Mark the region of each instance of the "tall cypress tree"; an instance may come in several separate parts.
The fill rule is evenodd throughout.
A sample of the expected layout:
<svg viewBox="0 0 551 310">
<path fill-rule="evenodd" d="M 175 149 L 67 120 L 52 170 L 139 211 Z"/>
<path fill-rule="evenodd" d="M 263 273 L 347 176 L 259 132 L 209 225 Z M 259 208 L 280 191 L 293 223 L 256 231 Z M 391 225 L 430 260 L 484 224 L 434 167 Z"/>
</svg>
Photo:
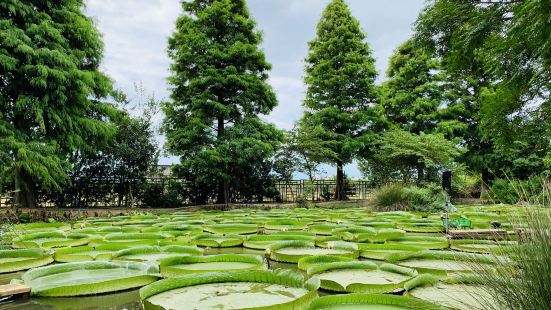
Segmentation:
<svg viewBox="0 0 551 310">
<path fill-rule="evenodd" d="M 328 162 L 332 161 L 337 167 L 337 184 L 334 199 L 341 200 L 345 199 L 344 180 L 344 165 L 351 162 L 359 151 L 365 146 L 365 138 L 378 117 L 377 108 L 374 104 L 378 97 L 378 90 L 375 84 L 377 73 L 375 66 L 375 62 L 368 45 L 365 41 L 366 35 L 360 27 L 358 20 L 354 18 L 344 0 L 333 0 L 325 10 L 317 27 L 317 37 L 309 43 L 309 53 L 306 59 L 306 73 L 305 82 L 308 88 L 304 102 L 306 109 L 304 117 L 305 121 L 320 126 L 326 131 L 321 138 L 329 143 L 332 152 L 327 153 L 336 154 L 336 158 L 326 158 Z"/>
<path fill-rule="evenodd" d="M 257 114 L 268 114 L 277 104 L 276 96 L 266 81 L 268 77 L 267 73 L 271 68 L 259 46 L 261 42 L 261 33 L 255 29 L 256 24 L 250 15 L 244 0 L 190 0 L 182 4 L 184 12 L 177 20 L 175 32 L 169 40 L 169 55 L 173 62 L 171 66 L 172 75 L 169 80 L 172 86 L 171 101 L 163 107 L 166 117 L 164 124 L 164 131 L 167 137 L 167 147 L 172 153 L 181 157 L 181 164 L 176 170 L 199 188 L 208 188 L 209 184 L 217 184 L 217 203 L 228 203 L 228 194 L 229 184 L 232 178 L 229 167 L 236 159 L 226 152 L 229 143 L 238 136 L 230 132 L 237 131 L 244 132 L 242 127 L 257 123 Z M 207 192 L 199 198 L 197 202 L 206 202 L 211 194 Z"/>
<path fill-rule="evenodd" d="M 68 155 L 78 150 L 93 151 L 99 142 L 104 142 L 114 130 L 106 121 L 113 111 L 112 106 L 99 102 L 111 92 L 112 83 L 99 69 L 103 46 L 100 35 L 90 18 L 83 14 L 83 0 L 9 0 L 0 2 L 0 153 L 0 176 L 15 183 L 17 205 L 30 208 L 36 204 L 36 193 L 38 189 L 59 190 L 65 180 Z"/>
<path fill-rule="evenodd" d="M 443 119 L 443 112 L 445 96 L 443 89 L 444 75 L 440 70 L 440 60 L 428 49 L 424 48 L 414 40 L 408 40 L 399 47 L 391 57 L 387 74 L 389 80 L 384 83 L 381 101 L 387 119 L 392 126 L 416 135 L 425 134 L 431 134 L 437 132 L 447 132 L 449 137 L 455 131 L 462 128 L 462 124 L 456 121 Z M 418 182 L 424 181 L 426 168 L 424 162 L 417 159 L 415 165 L 417 172 Z"/>
<path fill-rule="evenodd" d="M 399 128 L 415 134 L 424 133 L 428 134 L 436 131 L 439 124 L 439 110 L 444 100 L 441 85 L 443 80 L 438 70 L 440 69 L 439 60 L 428 50 L 416 45 L 415 41 L 409 39 L 397 49 L 391 57 L 387 73 L 388 79 L 383 86 L 383 93 L 381 102 L 384 108 L 386 119 Z"/>
</svg>

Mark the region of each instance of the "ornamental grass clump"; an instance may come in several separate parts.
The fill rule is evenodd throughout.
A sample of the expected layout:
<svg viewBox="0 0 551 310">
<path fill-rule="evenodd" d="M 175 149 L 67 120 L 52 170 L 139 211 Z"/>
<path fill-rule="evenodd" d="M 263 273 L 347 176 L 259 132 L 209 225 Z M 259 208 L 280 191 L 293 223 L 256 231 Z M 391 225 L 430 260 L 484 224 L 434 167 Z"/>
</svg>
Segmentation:
<svg viewBox="0 0 551 310">
<path fill-rule="evenodd" d="M 537 200 L 526 196 L 525 202 L 530 200 L 532 207 L 527 207 L 512 220 L 513 225 L 516 226 L 519 236 L 518 245 L 513 246 L 499 247 L 493 254 L 501 258 L 495 270 L 479 264 L 473 264 L 473 268 L 487 285 L 483 289 L 492 296 L 496 297 L 493 302 L 480 301 L 485 309 L 549 309 L 551 302 L 551 204 L 549 199 L 551 195 L 551 183 L 543 180 L 542 187 L 545 198 L 538 194 Z"/>
<path fill-rule="evenodd" d="M 472 262 L 472 267 L 479 275 L 484 283 L 488 284 L 483 289 L 492 296 L 497 296 L 492 302 L 480 301 L 484 309 L 527 309 L 549 309 L 551 301 L 551 209 L 530 209 L 525 212 L 522 222 L 523 227 L 520 231 L 519 242 L 517 246 L 501 247 L 493 254 L 500 257 L 498 265 L 493 268 Z"/>
</svg>

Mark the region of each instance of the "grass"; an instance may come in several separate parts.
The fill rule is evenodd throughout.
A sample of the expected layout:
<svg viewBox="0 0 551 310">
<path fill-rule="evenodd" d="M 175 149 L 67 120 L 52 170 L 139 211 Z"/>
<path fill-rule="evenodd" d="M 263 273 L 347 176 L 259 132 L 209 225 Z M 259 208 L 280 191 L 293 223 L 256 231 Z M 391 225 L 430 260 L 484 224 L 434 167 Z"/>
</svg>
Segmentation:
<svg viewBox="0 0 551 310">
<path fill-rule="evenodd" d="M 525 201 L 529 201 L 538 207 L 528 207 L 514 219 L 515 226 L 521 229 L 518 246 L 500 248 L 495 254 L 500 259 L 496 269 L 479 264 L 473 263 L 473 267 L 480 276 L 481 280 L 485 283 L 484 290 L 495 298 L 491 300 L 478 300 L 484 309 L 500 310 L 505 309 L 532 310 L 549 309 L 551 304 L 551 206 L 549 202 L 551 183 L 546 181 L 542 182 L 545 199 L 539 194 L 535 202 L 532 197 L 524 197 Z M 519 194 L 526 193 L 521 188 Z M 541 205 L 543 200 L 545 204 Z"/>
</svg>

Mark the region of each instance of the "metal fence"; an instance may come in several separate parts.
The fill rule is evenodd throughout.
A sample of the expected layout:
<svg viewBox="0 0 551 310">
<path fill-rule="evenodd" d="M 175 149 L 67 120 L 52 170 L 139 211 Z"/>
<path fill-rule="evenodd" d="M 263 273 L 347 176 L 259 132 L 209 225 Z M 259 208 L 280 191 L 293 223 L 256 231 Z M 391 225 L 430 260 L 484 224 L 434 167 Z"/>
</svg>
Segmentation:
<svg viewBox="0 0 551 310">
<path fill-rule="evenodd" d="M 287 181 L 277 182 L 275 185 L 283 202 L 294 202 L 301 198 L 313 201 L 323 201 L 332 199 L 336 188 L 336 180 L 315 180 L 312 182 L 308 180 L 293 180 L 291 181 Z M 360 180 L 354 180 L 345 182 L 345 190 L 348 199 L 363 200 L 371 198 L 373 190 L 368 181 Z"/>
<path fill-rule="evenodd" d="M 117 207 L 151 207 L 146 201 L 142 201 L 138 195 L 131 197 L 132 202 L 127 204 L 129 197 L 126 196 L 121 198 L 117 192 L 120 185 L 112 180 L 95 180 L 84 184 L 80 184 L 77 191 L 64 196 L 68 199 L 62 200 L 51 200 L 51 196 L 39 195 L 38 203 L 42 207 L 58 207 L 81 208 L 87 207 L 94 208 Z M 302 199 L 313 201 L 327 201 L 332 200 L 335 192 L 336 184 L 336 180 L 315 180 L 312 182 L 308 180 L 292 180 L 290 181 L 279 181 L 274 184 L 275 188 L 279 194 L 277 198 L 257 197 L 255 201 L 243 200 L 236 197 L 233 192 L 229 194 L 233 202 L 245 202 L 249 203 L 260 202 L 295 202 Z M 348 199 L 357 200 L 366 200 L 371 198 L 373 190 L 368 181 L 362 180 L 347 180 L 345 184 L 345 189 Z M 153 178 L 147 179 L 147 183 L 161 186 L 160 192 L 166 192 L 170 183 L 178 182 L 184 189 L 186 183 L 183 179 L 167 178 L 158 178 Z M 12 206 L 13 199 L 13 193 L 0 196 L 0 208 Z M 179 194 L 178 199 L 184 205 L 189 205 L 191 204 L 184 195 Z"/>
</svg>

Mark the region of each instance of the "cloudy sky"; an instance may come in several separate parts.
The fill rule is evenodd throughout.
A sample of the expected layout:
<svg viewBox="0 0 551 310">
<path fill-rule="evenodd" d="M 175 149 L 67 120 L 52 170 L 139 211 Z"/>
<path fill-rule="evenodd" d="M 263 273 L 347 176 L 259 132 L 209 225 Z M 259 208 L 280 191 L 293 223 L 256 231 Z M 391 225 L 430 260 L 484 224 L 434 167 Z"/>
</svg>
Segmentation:
<svg viewBox="0 0 551 310">
<path fill-rule="evenodd" d="M 166 81 L 170 61 L 166 53 L 167 38 L 173 33 L 175 21 L 181 11 L 179 0 L 87 0 L 87 13 L 94 18 L 98 27 L 103 35 L 105 45 L 103 70 L 115 80 L 118 88 L 133 94 L 134 84 L 141 83 L 145 89 L 159 99 L 168 98 L 168 89 Z M 283 129 L 289 129 L 302 113 L 301 103 L 304 96 L 305 88 L 302 81 L 303 73 L 303 60 L 307 53 L 307 42 L 314 38 L 316 24 L 329 0 L 247 0 L 249 8 L 264 36 L 263 48 L 273 67 L 270 77 L 270 82 L 277 94 L 280 105 L 269 115 L 264 118 Z M 352 12 L 368 36 L 367 40 L 373 51 L 382 80 L 392 51 L 410 36 L 412 25 L 423 7 L 425 0 L 348 0 Z M 358 177 L 359 173 L 353 163 L 346 168 L 348 175 Z M 165 163 L 176 162 L 175 158 L 165 156 L 161 161 Z M 334 174 L 334 169 L 327 167 L 328 174 Z"/>
</svg>

